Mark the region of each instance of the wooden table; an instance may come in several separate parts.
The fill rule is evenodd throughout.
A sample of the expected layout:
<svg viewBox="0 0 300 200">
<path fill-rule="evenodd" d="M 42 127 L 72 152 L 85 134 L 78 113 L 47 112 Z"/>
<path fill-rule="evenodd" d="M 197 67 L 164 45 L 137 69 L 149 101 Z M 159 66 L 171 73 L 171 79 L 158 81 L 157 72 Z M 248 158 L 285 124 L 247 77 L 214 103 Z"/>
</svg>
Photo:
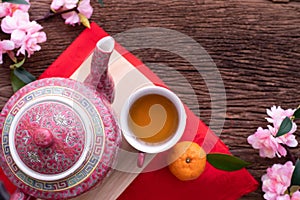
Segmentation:
<svg viewBox="0 0 300 200">
<path fill-rule="evenodd" d="M 276 105 L 286 108 L 294 108 L 298 106 L 300 98 L 299 86 L 300 80 L 300 1 L 293 1 L 286 3 L 276 3 L 266 0 L 231 0 L 223 1 L 211 0 L 177 1 L 165 0 L 161 1 L 145 0 L 119 1 L 115 0 L 104 1 L 105 6 L 101 7 L 96 0 L 92 2 L 94 9 L 92 20 L 96 22 L 110 34 L 115 35 L 134 28 L 159 27 L 176 31 L 193 39 L 207 51 L 217 66 L 225 85 L 227 103 L 226 116 L 221 115 L 225 108 L 220 108 L 220 115 L 214 119 L 222 123 L 222 117 L 226 120 L 223 129 L 210 127 L 218 132 L 222 132 L 220 137 L 230 148 L 233 154 L 252 163 L 248 169 L 258 181 L 265 172 L 266 168 L 277 162 L 284 163 L 285 159 L 264 159 L 260 158 L 257 151 L 252 149 L 245 139 L 260 126 L 266 127 L 266 108 Z M 136 56 L 149 65 L 151 69 L 159 75 L 206 124 L 210 123 L 212 114 L 210 94 L 203 78 L 199 75 L 197 68 L 181 57 L 169 51 L 158 49 L 148 48 L 132 51 Z M 59 16 L 40 22 L 48 36 L 47 42 L 42 45 L 42 49 L 27 60 L 24 66 L 36 76 L 40 75 L 70 44 L 84 28 L 83 26 L 68 27 Z M 0 110 L 13 93 L 10 85 L 9 74 L 9 61 L 6 56 L 0 70 Z M 50 1 L 33 1 L 30 12 L 32 20 L 42 17 L 48 12 Z M 192 92 L 184 90 L 184 86 L 178 84 L 178 76 L 168 73 L 169 66 L 187 79 L 196 95 L 196 103 L 192 97 Z M 246 199 L 262 199 L 262 191 L 260 189 L 242 198 Z M 126 43 L 128 48 L 136 46 L 134 38 L 128 37 Z M 300 157 L 299 149 L 294 149 L 294 153 Z M 8 37 L 1 33 L 1 39 Z"/>
</svg>

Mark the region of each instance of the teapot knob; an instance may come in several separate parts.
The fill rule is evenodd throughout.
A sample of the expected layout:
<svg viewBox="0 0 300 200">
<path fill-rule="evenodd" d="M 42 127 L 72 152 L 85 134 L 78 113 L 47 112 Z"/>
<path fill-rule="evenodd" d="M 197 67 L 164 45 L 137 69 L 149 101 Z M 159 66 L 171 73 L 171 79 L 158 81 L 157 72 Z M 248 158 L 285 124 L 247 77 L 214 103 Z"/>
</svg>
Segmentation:
<svg viewBox="0 0 300 200">
<path fill-rule="evenodd" d="M 34 130 L 33 131 L 33 139 L 36 145 L 37 145 L 41 147 L 46 148 L 52 145 L 54 140 L 53 135 L 48 129 L 42 128 L 38 128 Z"/>
</svg>

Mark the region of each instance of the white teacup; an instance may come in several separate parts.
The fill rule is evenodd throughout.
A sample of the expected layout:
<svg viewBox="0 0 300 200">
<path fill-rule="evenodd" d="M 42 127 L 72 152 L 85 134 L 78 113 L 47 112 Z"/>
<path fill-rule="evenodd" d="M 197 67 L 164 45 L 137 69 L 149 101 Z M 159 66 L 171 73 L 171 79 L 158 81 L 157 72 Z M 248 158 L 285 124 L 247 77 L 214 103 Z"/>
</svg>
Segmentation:
<svg viewBox="0 0 300 200">
<path fill-rule="evenodd" d="M 129 144 L 139 151 L 147 153 L 157 153 L 165 151 L 169 149 L 175 145 L 179 141 L 183 134 L 185 129 L 186 123 L 186 115 L 185 110 L 183 104 L 176 94 L 175 94 L 168 89 L 158 86 L 147 86 L 139 89 L 129 96 L 122 109 L 120 117 L 120 122 L 123 135 Z M 131 119 L 130 114 L 130 110 L 136 101 L 146 96 L 153 95 L 158 95 L 164 97 L 170 101 L 174 106 L 177 112 L 177 119 L 175 116 L 177 123 L 177 127 L 175 127 L 175 131 L 166 139 L 162 141 L 158 142 L 149 142 L 145 141 L 137 136 L 133 131 L 130 125 L 130 121 Z M 158 119 L 151 119 L 151 122 L 156 123 Z M 161 104 L 154 104 L 159 106 Z M 161 117 L 160 115 L 157 116 Z"/>
</svg>

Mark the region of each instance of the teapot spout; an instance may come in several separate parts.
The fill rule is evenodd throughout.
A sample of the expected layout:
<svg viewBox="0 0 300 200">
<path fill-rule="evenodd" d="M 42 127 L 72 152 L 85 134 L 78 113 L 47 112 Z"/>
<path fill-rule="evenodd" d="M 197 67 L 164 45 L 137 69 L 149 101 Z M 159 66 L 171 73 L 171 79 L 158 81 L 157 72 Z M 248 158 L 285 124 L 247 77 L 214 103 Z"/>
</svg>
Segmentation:
<svg viewBox="0 0 300 200">
<path fill-rule="evenodd" d="M 111 54 L 114 49 L 115 43 L 114 38 L 110 36 L 107 36 L 103 38 L 98 41 L 96 45 L 97 49 L 103 52 L 104 53 Z"/>
<path fill-rule="evenodd" d="M 90 86 L 91 88 L 96 90 L 104 96 L 111 103 L 113 102 L 114 98 L 114 83 L 112 78 L 108 72 L 108 65 L 111 54 L 113 52 L 115 44 L 115 40 L 110 36 L 106 36 L 98 41 L 94 50 L 92 58 L 91 67 L 91 72 L 87 78 L 84 82 Z"/>
</svg>

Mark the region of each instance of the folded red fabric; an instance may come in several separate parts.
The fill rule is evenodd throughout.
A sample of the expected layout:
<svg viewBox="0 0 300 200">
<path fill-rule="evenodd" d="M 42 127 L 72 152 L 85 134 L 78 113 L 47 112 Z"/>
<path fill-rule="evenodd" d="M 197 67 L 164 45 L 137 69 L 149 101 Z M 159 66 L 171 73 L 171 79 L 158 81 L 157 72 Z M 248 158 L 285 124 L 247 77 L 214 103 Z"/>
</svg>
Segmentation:
<svg viewBox="0 0 300 200">
<path fill-rule="evenodd" d="M 167 167 L 158 170 L 140 174 L 121 195 L 118 200 L 135 199 L 174 199 L 212 199 L 219 200 L 217 199 L 228 200 L 237 199 L 246 194 L 257 189 L 258 184 L 248 171 L 244 169 L 233 172 L 226 172 L 218 170 L 207 163 L 204 173 L 198 179 L 191 181 L 180 181 L 171 174 Z M 70 77 L 83 62 L 92 52 L 95 46 L 97 41 L 108 34 L 95 23 L 91 23 L 91 28 L 83 31 L 79 36 L 58 58 L 39 78 L 54 77 Z M 203 141 L 215 144 L 212 152 L 230 153 L 228 149 L 220 139 L 197 117 L 186 107 L 187 117 L 187 126 L 184 135 L 181 140 L 192 140 L 201 145 Z M 117 44 L 115 49 L 149 79 L 154 83 L 165 86 L 163 82 L 148 68 L 139 60 L 133 55 Z M 0 169 L 0 177 L 11 193 L 16 188 L 10 184 Z M 158 155 L 150 162 L 149 168 L 157 162 L 161 162 L 162 156 Z"/>
</svg>

